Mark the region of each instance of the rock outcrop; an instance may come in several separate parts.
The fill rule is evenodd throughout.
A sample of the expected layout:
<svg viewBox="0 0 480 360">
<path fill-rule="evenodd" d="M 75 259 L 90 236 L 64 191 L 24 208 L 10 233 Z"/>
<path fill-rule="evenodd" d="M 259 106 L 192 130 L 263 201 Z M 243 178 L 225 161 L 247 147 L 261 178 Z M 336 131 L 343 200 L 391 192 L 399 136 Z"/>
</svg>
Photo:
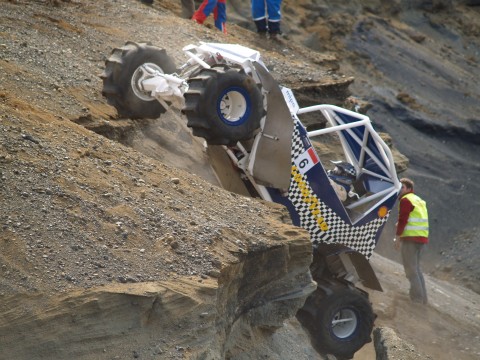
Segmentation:
<svg viewBox="0 0 480 360">
<path fill-rule="evenodd" d="M 398 336 L 393 329 L 386 327 L 381 327 L 373 330 L 376 355 L 376 360 L 391 360 L 395 359 L 410 360 L 424 360 L 433 359 L 429 356 L 425 356 L 418 353 L 414 346 L 398 337 Z"/>
<path fill-rule="evenodd" d="M 262 329 L 266 332 L 264 336 L 270 336 L 274 329 L 282 326 L 284 321 L 292 317 L 303 304 L 306 297 L 315 287 L 310 275 L 311 245 L 304 232 L 279 224 L 285 233 L 279 233 L 276 240 L 267 245 L 247 245 L 246 250 L 231 244 L 229 260 L 220 267 L 218 278 L 208 277 L 197 279 L 181 277 L 176 280 L 110 284 L 86 290 L 75 290 L 62 295 L 41 292 L 31 295 L 20 294 L 3 296 L 1 300 L 2 308 L 7 310 L 0 316 L 0 332 L 2 348 L 8 350 L 9 358 L 40 359 L 48 358 L 63 359 L 102 359 L 158 356 L 164 359 L 182 357 L 193 359 L 216 359 L 235 358 L 235 348 L 243 348 L 243 333 L 262 333 Z"/>
<path fill-rule="evenodd" d="M 451 148 L 444 143 L 473 130 L 468 146 L 478 146 L 478 114 L 466 116 L 460 125 L 441 120 L 441 128 L 416 111 L 443 103 L 433 90 L 422 104 L 410 86 L 412 77 L 399 77 L 385 88 L 385 75 L 398 69 L 374 61 L 379 53 L 387 65 L 399 63 L 385 44 L 411 44 L 456 61 L 461 58 L 464 77 L 456 83 L 456 71 L 447 71 L 447 88 L 453 84 L 456 95 L 444 102 L 462 110 L 464 96 L 475 106 L 476 84 L 478 17 L 460 7 L 443 19 L 440 6 L 426 9 L 435 13 L 406 18 L 434 26 L 435 31 L 423 35 L 414 22 L 407 26 L 378 19 L 378 15 L 393 16 L 401 11 L 400 2 L 369 1 L 364 8 L 358 3 L 349 9 L 332 2 L 284 1 L 286 25 L 291 24 L 290 40 L 268 43 L 231 22 L 228 39 L 212 27 L 196 25 L 180 18 L 180 2 L 158 1 L 151 7 L 129 0 L 103 1 L 1 1 L 0 18 L 0 336 L 0 359 L 59 359 L 188 358 L 245 360 L 254 358 L 319 359 L 297 321 L 291 318 L 313 285 L 308 274 L 311 246 L 304 232 L 288 224 L 286 213 L 280 208 L 225 192 L 212 185 L 214 180 L 200 144 L 185 133 L 175 119 L 166 118 L 145 122 L 117 121 L 115 112 L 101 96 L 101 74 L 107 54 L 126 40 L 147 41 L 165 48 L 178 63 L 186 61 L 180 49 L 189 43 L 227 41 L 261 49 L 268 67 L 279 81 L 295 90 L 301 101 L 342 103 L 351 84 L 357 94 L 383 109 L 372 117 L 383 130 L 396 130 L 396 120 L 386 116 L 389 110 L 405 121 L 406 130 L 391 143 L 410 151 L 407 135 L 422 149 L 413 153 L 416 166 L 432 160 L 430 148 L 437 149 L 441 160 L 425 169 L 457 169 L 459 158 L 468 160 L 460 166 L 469 175 L 451 179 L 435 171 L 424 179 L 443 179 L 430 187 L 439 201 L 463 217 L 453 224 L 466 229 L 476 214 L 468 197 L 462 197 L 463 211 L 452 208 L 450 199 L 478 192 L 476 182 L 463 183 L 464 179 L 476 177 L 478 149 L 465 148 L 460 141 Z M 457 316 L 444 315 L 445 321 L 429 320 L 430 349 L 450 347 L 449 358 L 477 356 L 478 325 L 462 330 L 462 318 L 478 321 L 476 307 L 468 303 Z M 296 39 L 305 38 L 300 26 L 310 31 L 309 44 L 319 50 L 360 50 L 340 62 L 353 64 L 349 69 L 359 69 L 355 79 L 336 74 L 340 60 L 333 53 L 309 51 L 295 45 Z M 411 130 L 446 131 L 447 137 L 422 143 Z M 463 25 L 469 30 L 468 46 L 458 45 L 449 27 Z M 460 308 L 443 289 L 436 291 L 441 308 Z M 444 77 L 434 74 L 434 82 L 418 82 L 419 87 L 437 88 Z M 451 332 L 430 331 L 447 328 L 453 319 L 459 320 Z M 442 33 L 451 37 L 445 46 L 438 46 Z M 412 60 L 409 70 L 429 63 Z M 407 292 L 398 286 L 404 275 L 389 290 Z M 389 306 L 384 322 L 396 316 Z M 457 145 L 466 152 L 461 156 L 454 152 Z M 352 45 L 342 40 L 351 33 Z M 474 245 L 476 232 L 467 238 Z M 450 114 L 437 109 L 432 114 Z M 442 335 L 452 343 L 441 343 Z M 252 26 L 247 10 L 247 23 Z M 473 5 L 477 1 L 461 1 Z"/>
</svg>

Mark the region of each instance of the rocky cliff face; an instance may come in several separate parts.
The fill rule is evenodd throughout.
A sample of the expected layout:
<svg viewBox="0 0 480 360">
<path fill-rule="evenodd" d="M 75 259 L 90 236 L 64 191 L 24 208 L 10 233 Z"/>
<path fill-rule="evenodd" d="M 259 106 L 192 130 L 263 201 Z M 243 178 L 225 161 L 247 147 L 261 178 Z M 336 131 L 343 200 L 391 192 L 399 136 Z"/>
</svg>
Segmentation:
<svg viewBox="0 0 480 360">
<path fill-rule="evenodd" d="M 36 113 L 22 101 L 3 93 L 1 130 L 2 198 L 2 274 L 0 330 L 2 347 L 13 358 L 74 358 L 83 359 L 157 355 L 166 358 L 181 357 L 223 359 L 238 346 L 236 339 L 244 329 L 275 328 L 294 315 L 314 286 L 310 275 L 311 245 L 306 232 L 285 223 L 287 216 L 282 207 L 258 202 L 228 193 L 182 171 L 160 164 L 93 133 L 89 133 L 73 123 L 56 119 L 47 112 Z"/>
<path fill-rule="evenodd" d="M 169 243 L 157 239 L 152 250 L 152 241 L 147 239 L 142 244 L 145 248 L 133 249 L 127 244 L 112 248 L 107 245 L 89 246 L 79 255 L 68 260 L 81 266 L 68 270 L 68 275 L 59 272 L 62 256 L 58 249 L 78 238 L 56 235 L 44 246 L 51 250 L 42 256 L 36 256 L 43 244 L 22 231 L 27 226 L 32 232 L 40 229 L 28 219 L 22 220 L 13 236 L 8 229 L 1 238 L 15 249 L 1 257 L 10 263 L 3 265 L 2 308 L 7 309 L 0 317 L 1 348 L 8 352 L 10 358 L 40 359 L 47 358 L 66 359 L 121 358 L 142 357 L 212 359 L 236 358 L 240 349 L 245 350 L 245 336 L 254 332 L 256 339 L 249 345 L 259 344 L 286 320 L 293 317 L 315 286 L 310 277 L 311 246 L 306 234 L 268 216 L 278 231 L 274 234 L 262 234 L 248 235 L 232 226 L 218 233 L 200 254 L 191 248 L 185 250 L 185 241 L 174 239 Z M 180 263 L 170 262 L 167 274 L 159 275 L 172 248 L 180 257 Z M 85 273 L 98 252 L 103 254 L 102 265 L 92 274 Z M 209 256 L 213 259 L 204 271 L 198 269 L 199 263 Z M 281 214 L 281 210 L 258 207 L 260 211 Z M 111 279 L 112 273 L 124 273 L 126 270 L 133 274 Z M 20 257 L 23 252 L 27 253 L 26 261 L 14 261 L 14 254 Z M 35 290 L 25 288 L 35 281 Z M 193 276 L 181 275 L 182 268 Z M 121 269 L 116 268 L 115 262 L 122 262 Z M 8 166 L 4 173 L 9 178 L 10 170 Z M 63 285 L 65 290 L 59 292 L 57 287 Z M 23 272 L 22 280 L 14 281 Z M 131 254 L 116 255 L 117 251 Z M 13 160 L 12 165 L 23 167 Z M 162 205 L 153 205 L 158 210 Z M 211 264 L 215 270 L 208 270 Z"/>
<path fill-rule="evenodd" d="M 311 259 L 310 244 L 305 232 L 291 226 L 282 208 L 227 193 L 216 187 L 200 142 L 192 138 L 177 119 L 168 115 L 154 122 L 117 120 L 115 112 L 101 96 L 100 74 L 110 50 L 128 40 L 147 41 L 166 48 L 179 64 L 184 61 L 181 46 L 200 41 L 228 41 L 266 50 L 262 52 L 275 77 L 298 93 L 301 101 L 342 103 L 354 78 L 338 75 L 339 63 L 333 53 L 314 53 L 287 41 L 266 44 L 251 32 L 232 24 L 227 38 L 209 26 L 199 26 L 179 18 L 180 4 L 173 1 L 156 2 L 152 8 L 135 1 L 1 1 L 0 19 L 0 297 L 0 358 L 39 359 L 183 358 L 222 359 L 272 358 L 291 359 L 322 359 L 311 347 L 303 329 L 291 318 L 313 285 L 307 270 Z M 296 6 L 285 0 L 285 16 L 292 21 L 308 10 L 331 10 L 302 1 Z M 474 340 L 477 321 L 474 314 L 467 332 L 459 325 L 444 333 L 448 339 L 461 332 Z M 382 321 L 390 321 L 400 302 L 376 300 L 383 312 Z M 461 360 L 478 351 L 474 346 L 455 355 Z M 463 315 L 476 309 L 473 302 L 459 308 Z M 405 327 L 404 337 L 413 329 Z"/>
<path fill-rule="evenodd" d="M 226 192 L 176 167 L 189 168 L 209 179 L 214 179 L 202 154 L 202 146 L 173 117 L 163 123 L 111 121 L 115 113 L 101 98 L 100 74 L 104 59 L 113 47 L 123 42 L 133 18 L 158 26 L 159 32 L 150 39 L 171 47 L 174 56 L 203 30 L 204 37 L 214 40 L 219 35 L 199 26 L 178 37 L 175 30 L 186 23 L 166 10 L 157 12 L 134 2 L 88 2 L 36 3 L 2 2 L 2 37 L 0 107 L 1 221 L 1 284 L 0 347 L 7 358 L 50 359 L 136 358 L 141 357 L 219 359 L 240 357 L 250 340 L 251 356 L 261 339 L 270 338 L 273 331 L 294 315 L 314 286 L 310 275 L 311 245 L 306 232 L 290 225 L 287 213 L 279 206 L 265 204 Z M 139 33 L 128 35 L 145 38 L 150 35 L 147 24 Z M 108 134 L 115 142 L 86 129 L 89 125 L 100 133 Z M 119 142 L 138 148 L 146 155 L 123 146 Z M 110 26 L 112 16 L 121 22 Z"/>
</svg>

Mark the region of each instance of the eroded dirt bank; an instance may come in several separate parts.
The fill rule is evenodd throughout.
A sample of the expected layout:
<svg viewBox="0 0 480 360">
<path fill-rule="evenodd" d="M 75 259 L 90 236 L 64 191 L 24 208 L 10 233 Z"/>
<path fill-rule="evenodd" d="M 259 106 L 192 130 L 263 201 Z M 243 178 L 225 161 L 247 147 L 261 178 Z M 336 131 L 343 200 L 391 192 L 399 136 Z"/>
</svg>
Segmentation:
<svg viewBox="0 0 480 360">
<path fill-rule="evenodd" d="M 134 358 L 220 358 L 227 355 L 233 359 L 254 358 L 311 359 L 322 358 L 311 349 L 306 333 L 291 319 L 273 333 L 282 318 L 291 316 L 301 296 L 287 304 L 274 300 L 284 294 L 285 287 L 294 292 L 310 285 L 308 275 L 309 243 L 302 231 L 290 226 L 282 208 L 269 206 L 218 189 L 201 153 L 201 144 L 184 132 L 173 117 L 151 124 L 115 121 L 116 113 L 100 96 L 100 74 L 110 50 L 128 40 L 146 40 L 165 47 L 178 63 L 182 62 L 181 46 L 198 41 L 238 42 L 254 48 L 265 46 L 253 33 L 232 25 L 227 39 L 210 27 L 197 26 L 179 18 L 179 4 L 173 0 L 147 7 L 136 1 L 34 1 L 1 1 L 0 28 L 0 199 L 1 203 L 0 262 L 0 299 L 2 311 L 0 318 L 0 358 L 50 359 L 77 358 L 89 359 Z M 478 297 L 470 292 L 429 281 L 433 304 L 424 312 L 412 311 L 405 297 L 405 281 L 401 269 L 388 262 L 378 268 L 386 293 L 371 295 L 379 317 L 377 325 L 390 326 L 414 345 L 416 357 L 474 359 L 479 355 L 478 342 Z M 331 89 L 320 94 L 321 102 L 342 98 L 353 78 L 336 74 L 337 62 L 332 53 L 312 53 L 284 42 L 267 45 L 266 62 L 280 81 L 294 88 Z M 127 139 L 116 139 L 133 147 L 136 151 L 88 130 L 90 125 L 113 133 L 133 135 Z M 355 358 L 371 359 L 372 354 L 367 348 Z M 257 301 L 267 299 L 272 307 L 264 311 Z M 418 328 L 432 336 L 419 342 Z M 166 151 L 160 151 L 157 142 L 164 144 Z M 267 326 L 251 328 L 251 324 Z"/>
</svg>

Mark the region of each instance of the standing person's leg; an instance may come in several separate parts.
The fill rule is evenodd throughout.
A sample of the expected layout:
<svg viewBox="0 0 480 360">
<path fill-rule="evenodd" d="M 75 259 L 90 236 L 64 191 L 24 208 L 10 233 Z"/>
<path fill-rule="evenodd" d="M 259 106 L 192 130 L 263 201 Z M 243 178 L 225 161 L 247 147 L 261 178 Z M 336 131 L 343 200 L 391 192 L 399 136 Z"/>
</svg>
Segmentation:
<svg viewBox="0 0 480 360">
<path fill-rule="evenodd" d="M 187 19 L 191 19 L 195 11 L 195 7 L 194 0 L 181 0 L 182 8 L 182 17 Z"/>
<path fill-rule="evenodd" d="M 252 16 L 255 24 L 257 28 L 257 32 L 261 34 L 265 34 L 267 31 L 267 24 L 265 4 L 265 0 L 252 0 L 251 3 Z"/>
<path fill-rule="evenodd" d="M 410 283 L 410 289 L 409 294 L 412 301 L 417 302 L 423 303 L 422 288 L 421 279 L 418 273 L 419 266 L 418 262 L 419 258 L 418 253 L 418 248 L 416 243 L 409 241 L 402 241 L 401 251 L 402 259 L 406 276 Z"/>
<path fill-rule="evenodd" d="M 280 34 L 281 32 L 280 28 L 281 14 L 281 0 L 266 0 L 268 15 L 268 30 L 270 34 Z"/>
<path fill-rule="evenodd" d="M 426 287 L 424 277 L 422 272 L 420 262 L 426 245 L 418 243 L 417 246 L 417 273 L 419 277 L 422 293 L 422 299 L 424 304 L 428 304 L 428 299 Z"/>
<path fill-rule="evenodd" d="M 218 0 L 217 6 L 216 7 L 214 11 L 215 26 L 225 34 L 227 34 L 226 25 L 227 18 L 226 11 L 226 0 Z"/>
<path fill-rule="evenodd" d="M 217 0 L 204 0 L 192 17 L 193 20 L 200 24 L 203 24 L 206 19 L 214 10 L 217 4 Z"/>
</svg>

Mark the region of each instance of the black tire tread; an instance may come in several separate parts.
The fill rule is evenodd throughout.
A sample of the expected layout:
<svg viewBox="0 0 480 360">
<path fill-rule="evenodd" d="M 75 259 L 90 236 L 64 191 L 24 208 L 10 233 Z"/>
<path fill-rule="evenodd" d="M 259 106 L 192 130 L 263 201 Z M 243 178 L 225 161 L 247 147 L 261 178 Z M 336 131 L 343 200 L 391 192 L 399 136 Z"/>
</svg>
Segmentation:
<svg viewBox="0 0 480 360">
<path fill-rule="evenodd" d="M 242 70 L 220 66 L 201 70 L 197 75 L 189 79 L 189 88 L 185 95 L 185 105 L 183 112 L 187 118 L 187 126 L 191 128 L 193 135 L 204 138 L 208 144 L 215 145 L 231 145 L 241 140 L 248 140 L 254 136 L 254 132 L 259 126 L 261 117 L 263 116 L 263 101 L 261 93 L 257 86 L 250 94 L 253 98 L 253 112 L 254 114 L 244 127 L 230 130 L 226 125 L 221 124 L 215 113 L 212 113 L 213 109 L 207 109 L 205 105 L 216 89 L 217 80 L 221 77 L 236 73 L 241 74 L 246 77 Z"/>
<path fill-rule="evenodd" d="M 125 45 L 119 48 L 114 48 L 105 63 L 105 67 L 104 71 L 100 76 L 103 81 L 102 95 L 106 98 L 108 104 L 116 108 L 119 117 L 124 118 L 156 118 L 166 110 L 162 106 L 157 100 L 145 101 L 136 97 L 129 86 L 129 82 L 137 63 L 140 64 L 144 59 L 155 59 L 158 65 L 163 69 L 165 73 L 171 73 L 175 72 L 175 65 L 164 49 L 157 48 L 148 43 L 139 43 L 128 41 Z"/>
<path fill-rule="evenodd" d="M 297 316 L 302 324 L 308 329 L 312 338 L 312 342 L 319 352 L 327 354 L 333 354 L 338 358 L 349 359 L 365 344 L 371 341 L 371 334 L 374 324 L 375 316 L 367 295 L 352 286 L 348 286 L 334 281 L 320 281 L 316 291 L 306 300 L 310 302 L 310 308 L 315 308 L 317 313 L 313 314 L 300 310 Z M 352 302 L 358 310 L 362 310 L 359 315 L 359 323 L 356 332 L 357 336 L 349 341 L 340 341 L 332 338 L 329 334 L 329 321 L 331 314 L 336 311 L 337 303 Z"/>
</svg>

